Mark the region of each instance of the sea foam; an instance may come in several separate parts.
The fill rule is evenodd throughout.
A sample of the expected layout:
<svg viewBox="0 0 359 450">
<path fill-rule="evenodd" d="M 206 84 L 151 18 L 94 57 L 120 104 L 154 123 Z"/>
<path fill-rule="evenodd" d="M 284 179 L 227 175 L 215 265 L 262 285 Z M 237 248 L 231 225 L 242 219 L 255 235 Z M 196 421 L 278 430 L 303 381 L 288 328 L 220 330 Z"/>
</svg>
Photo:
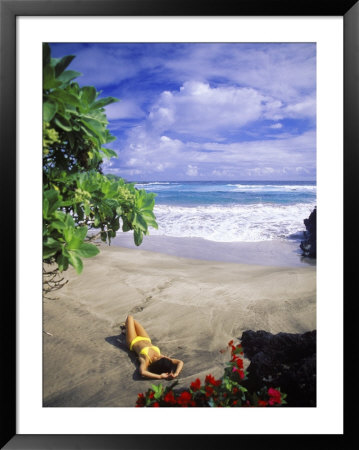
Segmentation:
<svg viewBox="0 0 359 450">
<path fill-rule="evenodd" d="M 316 203 L 310 204 L 277 205 L 256 203 L 249 205 L 237 205 L 228 207 L 220 205 L 200 206 L 190 207 L 182 206 L 157 205 L 154 210 L 159 226 L 158 230 L 151 229 L 150 234 L 156 234 L 177 237 L 199 237 L 213 241 L 222 242 L 251 242 L 278 239 L 285 239 L 293 235 L 300 233 L 305 230 L 303 219 L 309 216 L 310 212 L 314 209 Z"/>
</svg>

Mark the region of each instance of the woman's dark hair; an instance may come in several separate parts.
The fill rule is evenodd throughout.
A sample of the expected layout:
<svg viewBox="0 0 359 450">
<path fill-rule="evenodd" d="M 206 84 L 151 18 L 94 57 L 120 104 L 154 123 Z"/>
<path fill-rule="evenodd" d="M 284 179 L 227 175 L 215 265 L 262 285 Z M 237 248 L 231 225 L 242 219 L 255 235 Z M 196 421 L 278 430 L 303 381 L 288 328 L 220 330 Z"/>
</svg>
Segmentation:
<svg viewBox="0 0 359 450">
<path fill-rule="evenodd" d="M 166 357 L 162 357 L 153 362 L 148 366 L 148 370 L 153 373 L 159 374 L 166 373 L 174 372 L 176 371 L 177 365 L 173 363 L 170 359 Z"/>
</svg>

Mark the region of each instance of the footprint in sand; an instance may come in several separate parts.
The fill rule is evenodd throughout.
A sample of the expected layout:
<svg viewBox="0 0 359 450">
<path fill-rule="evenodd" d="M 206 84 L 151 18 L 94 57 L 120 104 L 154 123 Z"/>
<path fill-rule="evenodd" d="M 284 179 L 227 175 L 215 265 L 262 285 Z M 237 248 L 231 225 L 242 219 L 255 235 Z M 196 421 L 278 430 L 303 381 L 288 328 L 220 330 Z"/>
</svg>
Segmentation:
<svg viewBox="0 0 359 450">
<path fill-rule="evenodd" d="M 152 296 L 147 296 L 142 305 L 138 305 L 131 309 L 130 312 L 132 314 L 143 311 L 144 308 L 151 302 L 152 298 Z"/>
<path fill-rule="evenodd" d="M 137 306 L 136 306 L 130 310 L 130 313 L 133 313 L 131 314 L 143 311 L 144 307 L 143 307 L 139 305 Z"/>
</svg>

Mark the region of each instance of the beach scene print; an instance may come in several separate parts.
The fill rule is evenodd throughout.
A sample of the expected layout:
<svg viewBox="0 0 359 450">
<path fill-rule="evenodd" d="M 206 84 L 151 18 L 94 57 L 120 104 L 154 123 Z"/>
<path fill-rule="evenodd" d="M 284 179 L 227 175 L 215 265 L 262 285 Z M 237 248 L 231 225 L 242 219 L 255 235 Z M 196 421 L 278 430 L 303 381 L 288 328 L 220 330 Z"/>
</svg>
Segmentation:
<svg viewBox="0 0 359 450">
<path fill-rule="evenodd" d="M 316 407 L 316 232 L 317 194 L 316 171 L 316 44 L 309 43 L 45 43 L 43 47 L 43 407 Z"/>
</svg>

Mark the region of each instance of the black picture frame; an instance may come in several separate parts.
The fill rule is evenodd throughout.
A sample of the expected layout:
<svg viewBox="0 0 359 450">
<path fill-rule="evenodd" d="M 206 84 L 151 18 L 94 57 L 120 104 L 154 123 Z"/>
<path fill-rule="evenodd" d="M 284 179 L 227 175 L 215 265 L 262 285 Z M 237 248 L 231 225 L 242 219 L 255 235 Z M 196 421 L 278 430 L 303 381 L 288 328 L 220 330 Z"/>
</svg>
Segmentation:
<svg viewBox="0 0 359 450">
<path fill-rule="evenodd" d="M 357 295 L 352 284 L 356 277 L 355 251 L 357 247 L 356 213 L 357 205 L 355 193 L 356 180 L 359 167 L 359 56 L 359 5 L 357 0 L 339 0 L 335 2 L 304 0 L 293 2 L 278 0 L 240 0 L 236 2 L 224 0 L 220 2 L 175 0 L 0 0 L 0 42 L 1 74 L 0 123 L 1 191 L 3 195 L 2 245 L 3 265 L 2 272 L 1 329 L 2 341 L 1 349 L 2 397 L 1 448 L 12 449 L 140 449 L 144 448 L 169 449 L 196 448 L 204 445 L 210 448 L 251 445 L 272 448 L 287 448 L 288 443 L 294 448 L 313 448 L 325 442 L 326 448 L 350 448 L 356 421 L 355 412 L 349 412 L 352 402 L 355 408 L 354 381 L 358 372 L 356 363 L 357 347 L 357 328 L 354 322 L 357 316 Z M 347 238 L 344 242 L 344 265 L 343 269 L 346 298 L 344 312 L 345 331 L 344 364 L 345 381 L 344 398 L 345 421 L 343 435 L 286 435 L 284 430 L 282 435 L 186 435 L 184 430 L 179 430 L 185 434 L 171 435 L 20 435 L 16 433 L 16 253 L 15 235 L 17 213 L 16 208 L 16 16 L 138 16 L 343 16 L 344 22 L 344 233 Z M 335 366 L 330 375 L 335 385 Z"/>
</svg>

